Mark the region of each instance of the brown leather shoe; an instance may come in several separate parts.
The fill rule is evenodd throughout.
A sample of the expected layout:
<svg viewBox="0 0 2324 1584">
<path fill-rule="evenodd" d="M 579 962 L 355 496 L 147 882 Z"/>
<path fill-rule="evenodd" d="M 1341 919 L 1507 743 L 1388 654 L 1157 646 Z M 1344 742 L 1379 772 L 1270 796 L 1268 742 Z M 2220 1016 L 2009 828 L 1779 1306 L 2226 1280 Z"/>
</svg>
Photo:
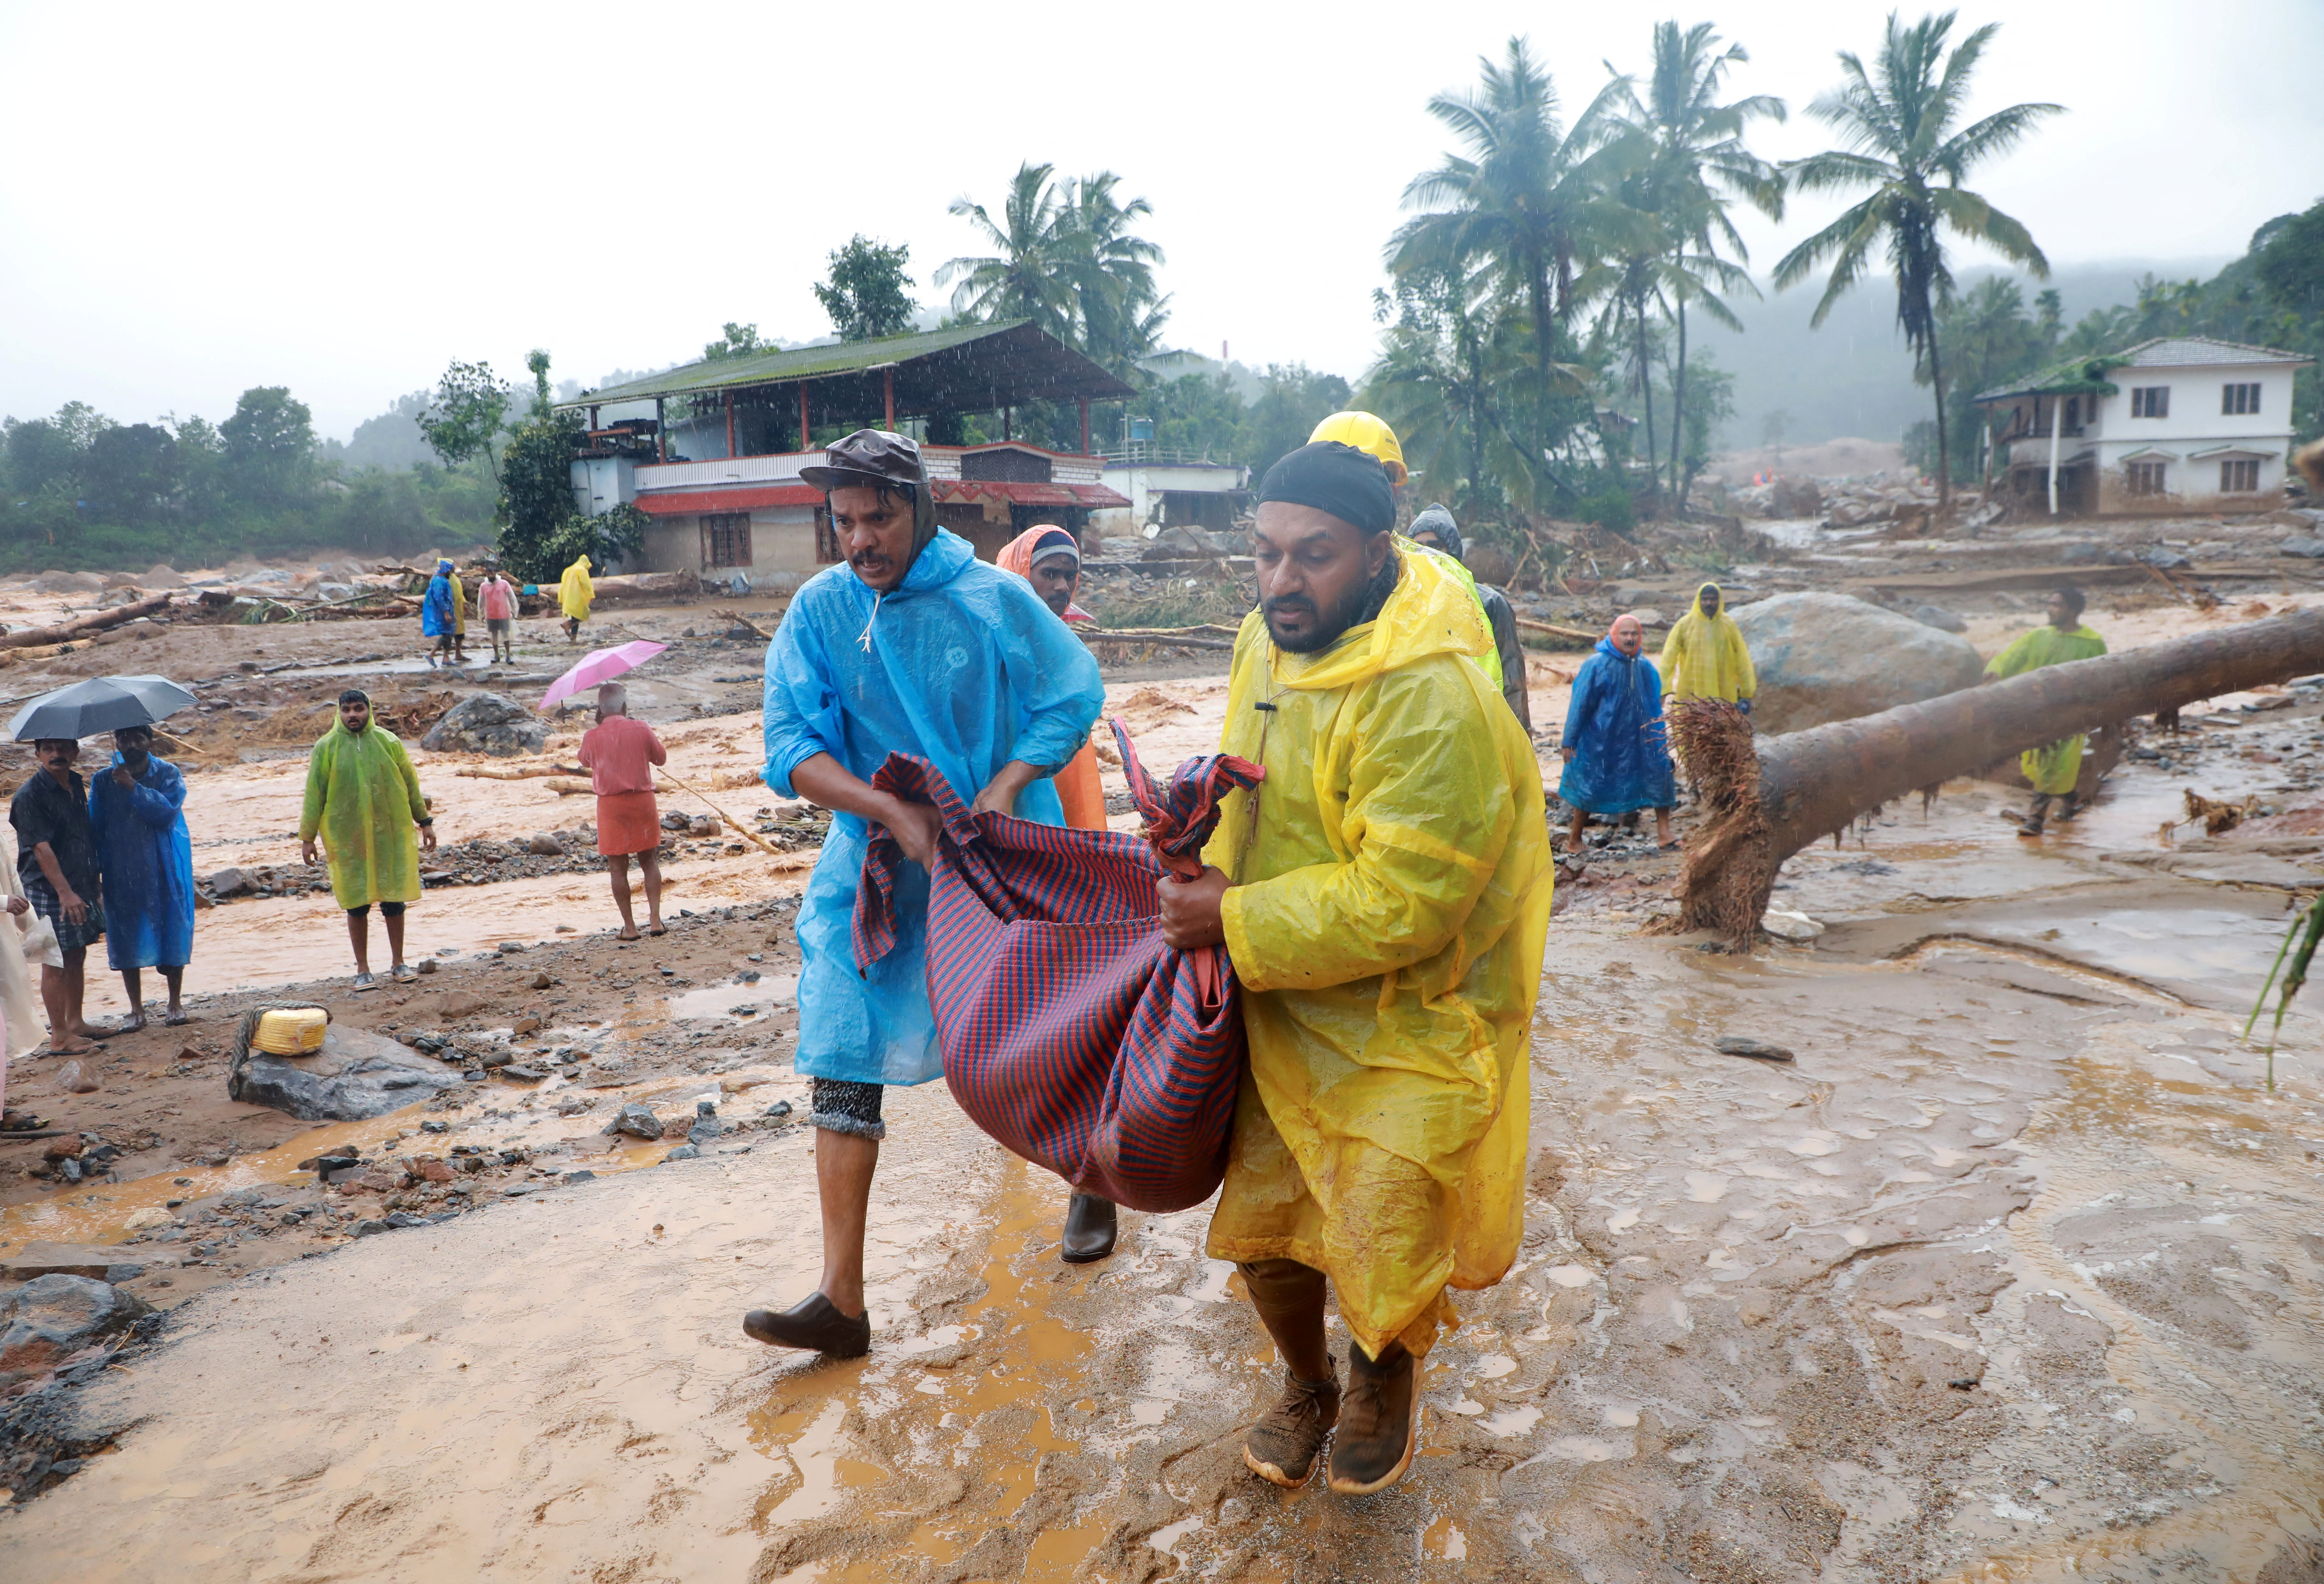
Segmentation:
<svg viewBox="0 0 2324 1584">
<path fill-rule="evenodd" d="M 868 1353 L 871 1330 L 867 1313 L 852 1317 L 844 1315 L 819 1291 L 786 1311 L 756 1310 L 747 1312 L 742 1322 L 746 1335 L 767 1345 L 816 1350 L 835 1358 L 859 1357 Z"/>
<path fill-rule="evenodd" d="M 1394 1484 L 1405 1475 L 1416 1450 L 1422 1408 L 1416 1400 L 1416 1360 L 1399 1344 L 1393 1344 L 1383 1359 L 1375 1363 L 1358 1347 L 1351 1348 L 1351 1376 L 1339 1430 L 1331 1449 L 1328 1486 L 1334 1493 L 1366 1496 Z"/>
<path fill-rule="evenodd" d="M 1116 1204 L 1100 1196 L 1077 1192 L 1072 1196 L 1064 1223 L 1060 1256 L 1065 1264 L 1093 1263 L 1109 1257 L 1114 1252 L 1118 1232 Z"/>
<path fill-rule="evenodd" d="M 1335 1376 L 1309 1383 L 1286 1373 L 1284 1392 L 1277 1405 L 1255 1423 L 1244 1440 L 1243 1458 L 1247 1467 L 1265 1479 L 1286 1488 L 1299 1488 L 1308 1481 L 1326 1437 L 1340 1416 L 1341 1391 Z"/>
</svg>

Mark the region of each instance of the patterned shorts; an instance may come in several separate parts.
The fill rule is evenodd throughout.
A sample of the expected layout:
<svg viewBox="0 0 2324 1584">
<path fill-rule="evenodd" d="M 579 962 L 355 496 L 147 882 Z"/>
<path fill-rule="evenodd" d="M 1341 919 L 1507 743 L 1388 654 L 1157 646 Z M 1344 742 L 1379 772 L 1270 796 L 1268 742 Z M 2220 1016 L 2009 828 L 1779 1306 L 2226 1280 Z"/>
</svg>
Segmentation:
<svg viewBox="0 0 2324 1584">
<path fill-rule="evenodd" d="M 827 1079 L 811 1078 L 811 1107 L 807 1125 L 816 1128 L 857 1135 L 877 1141 L 884 1138 L 886 1130 L 881 1116 L 883 1085 Z"/>
<path fill-rule="evenodd" d="M 44 875 L 37 873 L 23 879 L 23 891 L 36 914 L 51 923 L 62 953 L 83 949 L 100 941 L 105 934 L 105 922 L 101 901 L 94 895 L 85 898 L 87 908 L 85 922 L 76 925 L 67 922 L 60 897 Z"/>
</svg>

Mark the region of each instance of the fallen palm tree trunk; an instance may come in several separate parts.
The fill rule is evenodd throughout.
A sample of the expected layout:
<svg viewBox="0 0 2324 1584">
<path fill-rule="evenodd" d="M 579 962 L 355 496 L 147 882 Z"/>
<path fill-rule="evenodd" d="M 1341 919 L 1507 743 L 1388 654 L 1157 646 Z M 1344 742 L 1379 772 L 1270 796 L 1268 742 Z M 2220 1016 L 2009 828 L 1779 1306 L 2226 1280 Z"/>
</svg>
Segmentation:
<svg viewBox="0 0 2324 1584">
<path fill-rule="evenodd" d="M 47 627 L 19 630 L 0 635 L 0 648 L 15 648 L 59 644 L 80 637 L 167 609 L 171 597 L 165 593 Z"/>
<path fill-rule="evenodd" d="M 1748 720 L 1729 704 L 1683 699 L 1672 709 L 1673 741 L 1697 783 L 1710 822 L 1691 842 L 1681 878 L 1678 930 L 1716 929 L 1738 949 L 1748 946 L 1767 904 L 1775 872 L 1786 858 L 1823 836 L 1843 830 L 1859 813 L 2016 754 L 2100 727 L 2324 670 L 2324 611 L 2305 611 L 2115 654 L 2060 665 L 1850 720 L 1753 741 Z"/>
</svg>

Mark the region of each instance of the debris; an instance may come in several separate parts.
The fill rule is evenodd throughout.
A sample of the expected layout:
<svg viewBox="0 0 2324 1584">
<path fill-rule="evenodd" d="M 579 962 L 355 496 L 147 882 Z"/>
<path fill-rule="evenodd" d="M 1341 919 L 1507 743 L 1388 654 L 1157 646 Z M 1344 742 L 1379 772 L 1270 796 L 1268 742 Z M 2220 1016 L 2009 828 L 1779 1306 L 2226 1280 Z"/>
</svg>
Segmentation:
<svg viewBox="0 0 2324 1584">
<path fill-rule="evenodd" d="M 701 1153 L 699 1147 L 692 1142 L 676 1147 L 666 1153 L 662 1159 L 664 1163 L 674 1162 L 698 1158 Z"/>
<path fill-rule="evenodd" d="M 1715 1049 L 1724 1054 L 1783 1063 L 1793 1063 L 1796 1058 L 1790 1049 L 1745 1036 L 1729 1035 L 1720 1037 L 1712 1042 Z"/>
<path fill-rule="evenodd" d="M 546 745 L 547 728 L 535 713 L 503 695 L 484 691 L 458 701 L 420 740 L 420 746 L 431 751 L 477 752 L 500 756 L 540 753 Z"/>
<path fill-rule="evenodd" d="M 645 1140 L 658 1140 L 663 1136 L 663 1125 L 644 1103 L 632 1101 L 623 1106 L 613 1121 L 604 1131 L 609 1134 L 622 1134 Z"/>
<path fill-rule="evenodd" d="M 1824 926 L 1802 912 L 1787 911 L 1770 910 L 1763 915 L 1761 926 L 1766 932 L 1774 937 L 1795 943 L 1812 941 L 1824 933 Z"/>
<path fill-rule="evenodd" d="M 60 1090 L 75 1094 L 95 1093 L 99 1088 L 97 1081 L 85 1070 L 78 1061 L 66 1062 L 57 1072 L 54 1081 Z"/>
<path fill-rule="evenodd" d="M 256 879 L 245 869 L 236 866 L 230 866 L 216 872 L 208 878 L 207 883 L 213 894 L 220 897 L 233 896 L 256 890 Z"/>
<path fill-rule="evenodd" d="M 45 1375 L 74 1353 L 126 1332 L 151 1307 L 104 1280 L 77 1275 L 50 1274 L 27 1282 L 0 1312 L 0 1385 Z"/>
</svg>

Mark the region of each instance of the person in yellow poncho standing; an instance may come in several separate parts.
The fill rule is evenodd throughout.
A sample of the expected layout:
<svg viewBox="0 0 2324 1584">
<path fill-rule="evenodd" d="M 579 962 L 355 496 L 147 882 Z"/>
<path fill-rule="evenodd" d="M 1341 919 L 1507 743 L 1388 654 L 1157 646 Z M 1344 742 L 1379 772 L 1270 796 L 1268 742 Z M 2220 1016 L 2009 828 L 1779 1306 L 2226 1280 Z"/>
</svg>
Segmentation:
<svg viewBox="0 0 2324 1584">
<path fill-rule="evenodd" d="M 1672 627 L 1660 655 L 1659 667 L 1665 698 L 1702 697 L 1733 702 L 1747 715 L 1750 712 L 1757 681 L 1748 647 L 1738 625 L 1723 607 L 1723 593 L 1716 583 L 1706 582 L 1700 587 L 1691 609 Z"/>
<path fill-rule="evenodd" d="M 335 898 L 345 912 L 357 971 L 354 987 L 360 992 L 377 988 L 368 965 L 368 917 L 373 903 L 379 904 L 392 953 L 391 975 L 398 983 L 411 983 L 417 976 L 403 961 L 405 905 L 420 896 L 416 844 L 432 851 L 438 844 L 433 821 L 401 741 L 372 721 L 369 697 L 358 689 L 339 695 L 337 720 L 311 750 L 300 834 L 302 862 L 315 864 L 318 836 L 326 849 Z"/>
<path fill-rule="evenodd" d="M 589 556 L 584 553 L 564 570 L 559 586 L 559 602 L 566 619 L 564 625 L 569 643 L 576 641 L 581 624 L 588 617 L 594 597 L 594 585 L 590 575 L 591 562 Z"/>
<path fill-rule="evenodd" d="M 2052 665 L 2096 657 L 2107 653 L 2104 637 L 2080 622 L 2086 598 L 2079 589 L 2069 587 L 2053 590 L 2047 599 L 2048 625 L 2021 635 L 1985 666 L 1987 680 L 2003 680 Z M 2028 817 L 2019 828 L 2021 837 L 2040 837 L 2052 799 L 2064 799 L 2057 818 L 2070 821 L 2078 811 L 2077 789 L 2086 734 L 2077 735 L 2021 755 L 2021 767 L 2034 792 Z"/>
<path fill-rule="evenodd" d="M 1222 1191 L 1207 1237 L 1210 1255 L 1238 1262 L 1253 1303 L 1287 1366 L 1284 1395 L 1246 1436 L 1246 1464 L 1279 1486 L 1304 1484 L 1335 1422 L 1328 1478 L 1333 1491 L 1358 1495 L 1391 1485 L 1407 1469 L 1420 1433 L 1416 1368 L 1443 1328 L 1457 1323 L 1445 1289 L 1489 1287 L 1504 1276 L 1521 1242 L 1527 1120 L 1526 1049 L 1553 894 L 1540 771 L 1526 736 L 1478 663 L 1493 641 L 1475 598 L 1445 558 L 1397 546 L 1388 476 L 1362 451 L 1326 441 L 1290 453 L 1264 477 L 1253 539 L 1261 599 L 1236 639 L 1222 748 L 1266 767 L 1260 786 L 1229 797 L 1200 877 L 1160 885 L 1164 939 L 1180 949 L 1224 941 L 1240 980 L 1250 1048 Z M 1327 1279 L 1353 1341 L 1344 1404 L 1323 1330 Z"/>
</svg>

